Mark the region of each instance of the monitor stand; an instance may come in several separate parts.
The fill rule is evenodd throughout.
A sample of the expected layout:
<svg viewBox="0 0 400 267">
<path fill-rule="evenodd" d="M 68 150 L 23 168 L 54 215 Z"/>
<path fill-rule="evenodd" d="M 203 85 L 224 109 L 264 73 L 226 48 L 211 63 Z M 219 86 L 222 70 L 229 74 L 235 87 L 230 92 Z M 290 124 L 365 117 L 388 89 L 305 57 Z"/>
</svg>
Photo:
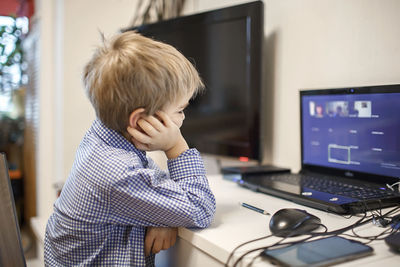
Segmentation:
<svg viewBox="0 0 400 267">
<path fill-rule="evenodd" d="M 234 180 L 239 179 L 243 176 L 250 175 L 258 175 L 274 173 L 281 173 L 290 172 L 290 169 L 276 166 L 269 164 L 261 164 L 255 160 L 249 160 L 248 162 L 244 162 L 240 161 L 236 158 L 230 157 L 219 156 L 203 153 L 202 156 L 206 169 L 208 175 L 223 174 L 224 178 L 228 179 L 232 178 Z"/>
</svg>

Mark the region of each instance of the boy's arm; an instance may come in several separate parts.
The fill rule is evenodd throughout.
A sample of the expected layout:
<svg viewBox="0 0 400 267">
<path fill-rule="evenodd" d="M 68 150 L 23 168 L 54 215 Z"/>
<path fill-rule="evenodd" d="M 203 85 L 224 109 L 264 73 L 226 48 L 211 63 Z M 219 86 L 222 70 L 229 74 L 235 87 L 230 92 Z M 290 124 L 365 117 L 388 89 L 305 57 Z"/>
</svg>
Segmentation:
<svg viewBox="0 0 400 267">
<path fill-rule="evenodd" d="M 209 226 L 213 218 L 215 211 L 215 199 L 210 189 L 201 157 L 198 151 L 194 149 L 190 149 L 183 153 L 176 159 L 168 160 L 169 175 L 159 169 L 139 168 L 127 169 L 124 178 L 120 178 L 117 183 L 113 185 L 110 197 L 111 205 L 109 220 L 121 224 L 125 224 L 148 227 L 148 226 L 161 227 L 193 227 L 204 228 Z"/>
</svg>

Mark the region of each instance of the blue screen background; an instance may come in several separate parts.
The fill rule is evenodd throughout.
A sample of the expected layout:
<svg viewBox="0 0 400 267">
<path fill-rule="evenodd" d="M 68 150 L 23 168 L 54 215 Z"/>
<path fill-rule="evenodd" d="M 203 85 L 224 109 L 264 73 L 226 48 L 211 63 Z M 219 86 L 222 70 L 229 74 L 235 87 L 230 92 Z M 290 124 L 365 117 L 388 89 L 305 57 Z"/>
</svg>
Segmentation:
<svg viewBox="0 0 400 267">
<path fill-rule="evenodd" d="M 372 94 L 315 95 L 302 95 L 302 121 L 303 163 L 369 173 L 394 177 L 400 177 L 400 93 L 376 93 Z"/>
</svg>

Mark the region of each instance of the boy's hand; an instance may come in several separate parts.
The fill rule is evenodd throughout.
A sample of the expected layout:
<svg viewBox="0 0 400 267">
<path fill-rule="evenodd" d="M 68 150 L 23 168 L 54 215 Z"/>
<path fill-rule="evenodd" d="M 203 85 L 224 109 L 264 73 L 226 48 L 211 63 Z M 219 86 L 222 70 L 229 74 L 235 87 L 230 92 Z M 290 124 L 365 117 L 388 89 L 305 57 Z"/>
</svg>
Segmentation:
<svg viewBox="0 0 400 267">
<path fill-rule="evenodd" d="M 176 229 L 178 228 L 160 227 L 148 227 L 146 233 L 144 246 L 145 248 L 145 254 L 146 256 L 150 255 L 150 253 L 156 254 L 162 250 L 165 250 L 171 247 L 175 244 L 178 230 Z"/>
<path fill-rule="evenodd" d="M 160 111 L 155 114 L 159 117 L 159 119 L 154 116 L 148 116 L 141 118 L 137 122 L 138 125 L 143 131 L 130 127 L 126 128 L 132 137 L 131 140 L 138 149 L 149 151 L 160 150 L 164 151 L 169 159 L 176 157 L 189 148 L 178 127 L 165 112 Z"/>
</svg>

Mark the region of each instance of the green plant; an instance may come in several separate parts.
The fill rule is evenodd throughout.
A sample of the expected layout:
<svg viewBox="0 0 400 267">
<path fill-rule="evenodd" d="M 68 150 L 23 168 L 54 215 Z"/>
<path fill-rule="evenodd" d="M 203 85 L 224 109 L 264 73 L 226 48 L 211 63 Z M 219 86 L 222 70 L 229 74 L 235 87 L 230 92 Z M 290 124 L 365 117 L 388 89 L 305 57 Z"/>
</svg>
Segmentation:
<svg viewBox="0 0 400 267">
<path fill-rule="evenodd" d="M 22 36 L 23 34 L 22 27 L 16 18 L 10 17 L 9 18 L 12 22 L 7 25 L 0 25 L 0 93 L 8 92 L 16 89 L 20 87 L 25 81 L 24 76 L 24 72 L 25 66 L 22 45 Z"/>
<path fill-rule="evenodd" d="M 0 101 L 0 149 L 8 144 L 22 144 L 23 140 L 24 119 L 23 112 L 15 112 L 17 107 L 21 108 L 21 103 L 19 103 L 23 96 L 22 87 L 27 81 L 27 75 L 25 74 L 26 64 L 24 60 L 24 55 L 22 45 L 22 39 L 25 25 L 21 22 L 21 18 L 6 17 L 2 17 L 0 28 Z"/>
</svg>

